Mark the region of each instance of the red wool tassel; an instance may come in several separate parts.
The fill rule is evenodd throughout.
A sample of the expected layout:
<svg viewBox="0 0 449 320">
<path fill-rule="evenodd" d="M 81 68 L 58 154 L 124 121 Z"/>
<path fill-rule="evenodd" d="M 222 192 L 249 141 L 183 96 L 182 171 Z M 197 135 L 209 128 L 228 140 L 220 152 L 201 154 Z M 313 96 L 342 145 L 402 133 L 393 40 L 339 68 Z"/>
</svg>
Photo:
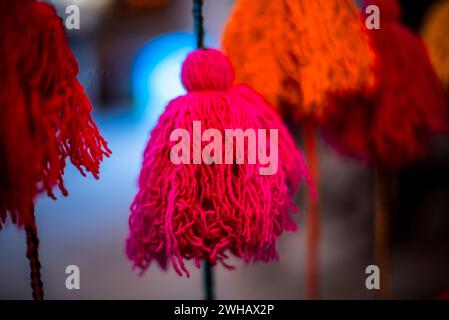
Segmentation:
<svg viewBox="0 0 449 320">
<path fill-rule="evenodd" d="M 448 113 L 444 91 L 432 66 L 426 49 L 421 39 L 400 23 L 401 10 L 399 4 L 392 0 L 374 0 L 365 2 L 364 8 L 372 3 L 379 6 L 381 14 L 380 29 L 368 30 L 373 48 L 376 55 L 374 89 L 368 93 L 339 92 L 331 97 L 330 108 L 323 126 L 326 135 L 331 143 L 344 154 L 360 158 L 379 167 L 397 168 L 426 155 L 432 135 L 447 131 Z"/>
<path fill-rule="evenodd" d="M 63 194 L 68 195 L 62 180 L 67 156 L 83 175 L 88 171 L 98 178 L 100 161 L 110 153 L 90 114 L 92 107 L 77 79 L 78 65 L 69 48 L 64 32 L 61 19 L 57 17 L 54 8 L 45 3 L 29 0 L 9 1 L 2 1 L 1 8 L 0 50 L 1 54 L 0 69 L 1 84 L 0 89 L 0 169 L 2 178 L 0 200 L 0 228 L 10 213 L 13 222 L 21 226 L 31 224 L 32 216 L 31 208 L 36 195 L 44 191 L 54 199 L 53 189 L 57 184 Z"/>
<path fill-rule="evenodd" d="M 381 271 L 381 290 L 375 293 L 378 298 L 388 298 L 390 289 L 389 278 L 389 212 L 388 207 L 389 185 L 387 179 L 386 170 L 400 168 L 427 154 L 431 138 L 438 133 L 447 132 L 448 113 L 444 91 L 432 66 L 426 49 L 421 39 L 400 23 L 401 9 L 396 0 L 372 0 L 364 2 L 363 9 L 372 4 L 379 6 L 381 17 L 380 28 L 368 31 L 376 58 L 374 71 L 375 83 L 373 89 L 367 92 L 337 92 L 331 96 L 327 116 L 322 125 L 325 134 L 331 143 L 343 154 L 360 158 L 376 167 L 375 184 L 375 260 Z"/>
<path fill-rule="evenodd" d="M 319 289 L 320 285 L 319 281 L 320 269 L 319 257 L 320 235 L 320 215 L 319 204 L 311 196 L 308 201 L 307 224 L 308 230 L 306 244 L 306 282 L 307 298 L 311 300 L 319 299 Z M 319 184 L 319 167 L 317 149 L 317 144 L 315 130 L 315 126 L 309 122 L 305 124 L 304 132 L 305 142 L 305 149 L 306 159 L 311 171 L 312 180 L 317 184 Z"/>
<path fill-rule="evenodd" d="M 171 101 L 154 129 L 144 154 L 143 166 L 139 181 L 139 190 L 131 207 L 130 226 L 130 235 L 127 241 L 127 255 L 143 273 L 154 259 L 165 269 L 169 261 L 180 276 L 189 274 L 183 259 L 193 259 L 198 268 L 202 259 L 213 265 L 220 263 L 229 268 L 226 260 L 229 252 L 247 262 L 258 260 L 267 261 L 278 258 L 275 241 L 283 231 L 292 231 L 297 228 L 289 213 L 297 210 L 291 199 L 304 177 L 311 186 L 310 175 L 299 150 L 276 114 L 263 98 L 247 86 L 232 86 L 234 72 L 227 57 L 213 49 L 199 49 L 190 53 L 182 65 L 182 81 L 188 93 Z M 256 133 L 260 129 L 279 129 L 279 156 L 277 173 L 270 175 L 260 175 L 261 163 L 248 164 L 248 151 L 244 152 L 245 164 L 193 164 L 195 155 L 189 155 L 190 164 L 174 164 L 170 159 L 171 148 L 177 143 L 169 140 L 172 131 L 179 128 L 185 129 L 195 141 L 193 121 L 201 121 L 201 133 L 212 127 L 223 133 L 225 129 L 254 129 Z M 201 141 L 201 151 L 209 143 Z M 223 154 L 226 141 L 223 137 L 222 144 Z M 268 133 L 266 144 L 270 146 L 270 137 Z M 232 141 L 235 151 L 237 145 Z"/>
<path fill-rule="evenodd" d="M 111 153 L 105 141 L 101 136 L 90 114 L 92 107 L 77 78 L 78 66 L 69 48 L 64 32 L 61 19 L 57 17 L 54 8 L 45 3 L 32 0 L 3 0 L 0 4 L 0 112 L 0 211 L 0 230 L 9 216 L 15 224 L 26 229 L 27 237 L 27 255 L 30 261 L 33 291 L 33 298 L 43 299 L 42 283 L 40 279 L 40 264 L 38 258 L 38 241 L 33 209 L 36 196 L 44 191 L 54 199 L 54 189 L 57 185 L 63 194 L 68 195 L 62 179 L 67 156 L 83 175 L 88 171 L 98 178 L 100 161 Z"/>
</svg>

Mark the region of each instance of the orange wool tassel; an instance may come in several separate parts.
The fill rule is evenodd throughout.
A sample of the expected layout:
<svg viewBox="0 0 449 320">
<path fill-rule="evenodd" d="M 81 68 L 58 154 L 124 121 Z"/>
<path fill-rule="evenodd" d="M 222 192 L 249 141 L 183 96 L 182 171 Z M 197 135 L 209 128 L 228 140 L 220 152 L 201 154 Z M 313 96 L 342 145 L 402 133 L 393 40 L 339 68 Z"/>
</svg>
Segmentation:
<svg viewBox="0 0 449 320">
<path fill-rule="evenodd" d="M 337 90 L 359 91 L 371 86 L 374 82 L 372 71 L 374 56 L 370 48 L 368 37 L 364 31 L 360 14 L 352 0 L 278 1 L 261 1 L 239 0 L 226 28 L 223 43 L 224 48 L 236 68 L 237 80 L 248 83 L 263 94 L 273 103 L 284 108 L 288 107 L 298 119 L 306 117 L 320 118 L 326 105 L 327 93 Z"/>
<path fill-rule="evenodd" d="M 52 6 L 44 2 L 33 0 L 1 0 L 0 5 L 0 180 L 0 230 L 7 222 L 8 218 L 15 224 L 25 229 L 27 238 L 27 256 L 31 270 L 31 283 L 34 299 L 39 300 L 44 299 L 43 286 L 40 277 L 40 264 L 38 254 L 39 243 L 34 211 L 34 204 L 37 197 L 44 193 L 56 200 L 55 189 L 59 189 L 64 196 L 68 194 L 63 178 L 67 159 L 84 175 L 89 172 L 98 179 L 100 162 L 111 153 L 91 116 L 92 106 L 77 78 L 79 68 L 70 48 L 64 32 L 63 23 Z"/>
<path fill-rule="evenodd" d="M 236 82 L 249 84 L 265 97 L 273 106 L 278 107 L 283 96 L 290 94 L 287 88 L 284 84 L 284 75 L 280 65 L 276 58 L 272 47 L 274 30 L 278 27 L 272 13 L 276 6 L 277 1 L 263 0 L 258 1 L 250 0 L 241 0 L 236 3 L 226 28 L 223 40 L 223 47 L 236 70 Z"/>
<path fill-rule="evenodd" d="M 359 91 L 371 86 L 374 82 L 372 71 L 374 56 L 369 45 L 369 38 L 363 30 L 363 26 L 360 14 L 352 0 L 316 0 L 314 1 L 282 1 L 279 14 L 286 22 L 283 29 L 277 29 L 279 40 L 282 36 L 284 41 L 276 41 L 274 48 L 279 59 L 288 76 L 296 81 L 299 90 L 302 94 L 302 104 L 294 106 L 296 110 L 295 114 L 301 118 L 310 116 L 319 119 L 325 110 L 328 93 L 337 90 Z"/>
<path fill-rule="evenodd" d="M 436 3 L 430 10 L 425 20 L 422 32 L 423 39 L 427 47 L 430 58 L 437 74 L 440 79 L 448 95 L 449 93 L 449 14 L 449 0 L 443 0 Z"/>
</svg>

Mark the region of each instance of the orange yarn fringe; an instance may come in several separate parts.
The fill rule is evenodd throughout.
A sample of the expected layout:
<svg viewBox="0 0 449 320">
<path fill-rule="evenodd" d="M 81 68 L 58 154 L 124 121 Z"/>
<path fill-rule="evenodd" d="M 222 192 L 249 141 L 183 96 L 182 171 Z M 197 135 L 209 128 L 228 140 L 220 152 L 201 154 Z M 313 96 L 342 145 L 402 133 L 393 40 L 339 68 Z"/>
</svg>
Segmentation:
<svg viewBox="0 0 449 320">
<path fill-rule="evenodd" d="M 449 0 L 445 0 L 436 3 L 430 10 L 425 20 L 422 32 L 423 39 L 428 49 L 430 57 L 438 76 L 440 79 L 447 93 L 449 94 L 449 17 Z"/>
<path fill-rule="evenodd" d="M 280 97 L 288 93 L 287 88 L 283 86 L 284 76 L 279 63 L 276 59 L 272 46 L 274 29 L 276 29 L 275 21 L 272 16 L 273 9 L 276 5 L 276 1 L 264 0 L 257 1 L 251 0 L 240 0 L 236 4 L 230 17 L 224 36 L 222 45 L 236 71 L 236 82 L 248 84 L 265 97 L 273 106 L 278 107 L 280 103 Z"/>
<path fill-rule="evenodd" d="M 247 83 L 263 94 L 272 104 L 291 107 L 298 118 L 311 117 L 319 119 L 324 110 L 328 93 L 339 90 L 356 91 L 371 87 L 374 82 L 372 70 L 374 55 L 370 49 L 368 36 L 364 31 L 360 14 L 352 0 L 278 1 L 263 1 L 241 0 L 237 3 L 226 28 L 223 42 L 223 46 L 235 67 L 238 81 Z"/>
</svg>

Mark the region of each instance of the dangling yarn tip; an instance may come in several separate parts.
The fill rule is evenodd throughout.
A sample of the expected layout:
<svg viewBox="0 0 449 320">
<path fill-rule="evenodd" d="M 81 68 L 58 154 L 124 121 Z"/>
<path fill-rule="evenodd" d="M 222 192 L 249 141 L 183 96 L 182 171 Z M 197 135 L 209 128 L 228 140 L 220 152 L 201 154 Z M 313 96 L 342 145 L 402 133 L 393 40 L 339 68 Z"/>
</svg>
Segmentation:
<svg viewBox="0 0 449 320">
<path fill-rule="evenodd" d="M 32 296 L 34 300 L 43 300 L 44 297 L 43 286 L 40 269 L 41 269 L 41 264 L 39 258 L 39 241 L 38 237 L 37 228 L 34 218 L 34 206 L 31 210 L 33 211 L 33 217 L 29 224 L 25 227 L 27 246 L 27 253 L 26 255 L 29 261 L 30 269 L 30 275 L 32 291 Z"/>
<path fill-rule="evenodd" d="M 401 22 L 401 7 L 397 0 L 365 0 L 362 9 L 371 4 L 379 6 L 381 14 L 381 28 L 377 30 L 367 30 L 375 57 L 375 65 L 372 72 L 375 79 L 373 89 L 368 92 L 336 92 L 330 96 L 327 117 L 323 120 L 321 125 L 326 137 L 339 152 L 347 156 L 355 157 L 376 168 L 391 169 L 401 168 L 427 156 L 432 139 L 438 134 L 447 133 L 448 123 L 448 108 L 444 90 L 433 67 L 422 39 Z"/>
</svg>

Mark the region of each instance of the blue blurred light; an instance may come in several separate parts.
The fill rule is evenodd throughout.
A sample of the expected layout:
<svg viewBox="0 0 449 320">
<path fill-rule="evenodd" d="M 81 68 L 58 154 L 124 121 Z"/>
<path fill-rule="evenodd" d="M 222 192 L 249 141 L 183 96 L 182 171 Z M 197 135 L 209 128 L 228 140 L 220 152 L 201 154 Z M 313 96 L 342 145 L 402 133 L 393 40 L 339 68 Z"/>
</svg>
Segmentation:
<svg viewBox="0 0 449 320">
<path fill-rule="evenodd" d="M 195 39 L 193 34 L 185 32 L 175 32 L 157 36 L 142 46 L 138 52 L 132 65 L 131 78 L 131 89 L 135 113 L 148 124 L 153 126 L 169 101 L 174 98 L 185 93 L 180 79 L 180 75 L 182 63 L 189 51 L 194 50 Z M 205 40 L 207 46 L 216 46 L 216 39 L 209 38 Z"/>
<path fill-rule="evenodd" d="M 134 109 L 138 115 L 145 118 L 154 124 L 168 102 L 175 97 L 185 92 L 180 80 L 180 74 L 182 62 L 188 53 L 193 49 L 194 39 L 192 34 L 178 32 L 159 36 L 146 43 L 139 51 L 133 63 L 131 78 L 131 88 L 134 105 Z"/>
</svg>

